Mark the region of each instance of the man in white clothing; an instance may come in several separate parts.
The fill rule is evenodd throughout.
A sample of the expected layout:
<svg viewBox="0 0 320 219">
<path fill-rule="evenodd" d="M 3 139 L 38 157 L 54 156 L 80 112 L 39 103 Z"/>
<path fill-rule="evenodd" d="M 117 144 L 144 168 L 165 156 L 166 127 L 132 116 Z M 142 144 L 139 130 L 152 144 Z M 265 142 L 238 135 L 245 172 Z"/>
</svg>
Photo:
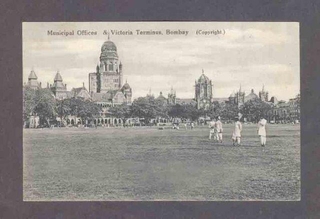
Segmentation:
<svg viewBox="0 0 320 219">
<path fill-rule="evenodd" d="M 222 143 L 222 132 L 223 134 L 222 122 L 219 120 L 221 119 L 219 115 L 217 118 L 216 124 L 215 122 L 216 129 L 216 133 L 218 142 Z"/>
<path fill-rule="evenodd" d="M 211 140 L 213 134 L 214 138 L 214 141 L 216 139 L 215 134 L 215 123 L 216 123 L 214 119 L 211 121 L 210 121 L 209 126 L 210 130 L 209 133 L 209 139 Z"/>
<path fill-rule="evenodd" d="M 267 120 L 262 117 L 261 117 L 260 121 L 258 123 L 258 131 L 257 129 L 258 134 L 260 137 L 261 146 L 264 147 L 266 143 L 266 128 Z"/>
<path fill-rule="evenodd" d="M 234 131 L 232 137 L 234 147 L 236 144 L 236 142 L 239 147 L 241 144 L 241 137 L 242 125 L 239 118 L 237 116 L 235 119 L 235 126 Z"/>
</svg>

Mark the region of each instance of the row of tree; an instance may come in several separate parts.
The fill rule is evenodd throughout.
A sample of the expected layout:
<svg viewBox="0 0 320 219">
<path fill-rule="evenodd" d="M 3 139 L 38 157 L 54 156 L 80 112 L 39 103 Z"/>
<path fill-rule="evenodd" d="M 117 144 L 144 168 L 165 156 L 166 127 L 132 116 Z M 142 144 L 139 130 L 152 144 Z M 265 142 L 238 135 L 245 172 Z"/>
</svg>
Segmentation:
<svg viewBox="0 0 320 219">
<path fill-rule="evenodd" d="M 39 116 L 40 121 L 40 125 L 50 125 L 57 117 L 60 118 L 60 121 L 66 120 L 68 115 L 75 116 L 82 119 L 82 121 L 89 120 L 93 118 L 101 112 L 101 107 L 88 100 L 73 98 L 64 99 L 60 100 L 56 100 L 51 91 L 47 89 L 40 89 L 36 90 L 27 88 L 24 90 L 23 105 L 23 117 L 25 121 L 27 120 L 30 115 L 35 115 Z"/>
<path fill-rule="evenodd" d="M 140 97 L 134 100 L 131 106 L 126 105 L 126 104 L 115 106 L 109 109 L 109 112 L 116 117 L 124 119 L 134 117 L 144 118 L 147 124 L 152 119 L 157 117 L 168 118 L 179 118 L 193 121 L 198 120 L 200 117 L 209 118 L 207 117 L 214 118 L 218 116 L 225 120 L 233 120 L 240 113 L 246 118 L 250 121 L 254 121 L 255 122 L 259 120 L 261 116 L 266 116 L 268 111 L 272 108 L 270 105 L 264 102 L 259 99 L 254 99 L 247 102 L 239 108 L 238 105 L 231 103 L 225 103 L 215 102 L 206 110 L 202 109 L 198 109 L 193 105 L 187 104 L 179 105 L 181 104 L 169 105 L 164 101 L 156 99 L 152 96 L 145 97 Z"/>
<path fill-rule="evenodd" d="M 202 117 L 206 118 L 208 117 L 213 118 L 219 116 L 225 120 L 233 120 L 235 116 L 237 116 L 239 112 L 250 121 L 258 121 L 261 115 L 266 115 L 270 109 L 270 105 L 258 99 L 251 100 L 247 102 L 239 108 L 236 104 L 214 102 L 210 108 L 206 110 L 202 109 L 197 109 L 194 105 L 188 104 L 182 104 L 168 105 L 167 103 L 152 96 L 145 97 L 140 97 L 134 100 L 132 105 L 123 104 L 110 107 L 107 112 L 110 116 L 122 119 L 124 121 L 128 118 L 136 117 L 144 119 L 146 123 L 150 123 L 151 119 L 159 117 L 166 118 L 179 118 L 194 121 Z M 24 89 L 24 105 L 23 109 L 24 119 L 27 119 L 31 115 L 37 115 L 40 119 L 40 124 L 50 124 L 51 121 L 58 117 L 62 121 L 66 119 L 68 115 L 79 117 L 83 121 L 92 119 L 101 113 L 102 108 L 96 104 L 88 100 L 73 98 L 58 100 L 55 99 L 51 91 L 47 89 L 31 90 L 33 89 Z"/>
</svg>

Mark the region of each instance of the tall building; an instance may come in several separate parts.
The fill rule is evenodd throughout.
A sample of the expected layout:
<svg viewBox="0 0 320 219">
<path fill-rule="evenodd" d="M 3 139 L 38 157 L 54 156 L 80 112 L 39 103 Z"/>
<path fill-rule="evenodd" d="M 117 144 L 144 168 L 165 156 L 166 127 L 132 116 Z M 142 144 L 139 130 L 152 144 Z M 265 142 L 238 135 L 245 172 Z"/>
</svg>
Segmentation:
<svg viewBox="0 0 320 219">
<path fill-rule="evenodd" d="M 59 72 L 60 71 L 58 71 L 55 76 L 53 85 L 50 85 L 50 88 L 52 92 L 57 99 L 63 99 L 68 98 L 68 94 L 69 92 L 67 90 L 67 85 L 65 84 L 63 84 L 63 80 Z"/>
<path fill-rule="evenodd" d="M 259 98 L 263 101 L 268 102 L 268 92 L 265 91 L 264 86 L 263 84 L 262 90 L 259 92 Z"/>
<path fill-rule="evenodd" d="M 108 40 L 109 41 L 104 42 L 101 48 L 100 59 L 100 63 L 96 67 L 96 72 L 89 73 L 89 91 L 93 99 L 99 102 L 105 102 L 109 104 L 107 105 L 120 104 L 125 102 L 130 104 L 132 100 L 132 90 L 130 86 L 127 82 L 123 85 L 123 68 L 122 64 L 119 59 L 116 45 L 112 41 Z"/>
<path fill-rule="evenodd" d="M 197 108 L 200 109 L 208 109 L 210 106 L 212 102 L 212 96 L 213 98 L 212 90 L 213 88 L 212 81 L 205 75 L 203 70 L 202 69 L 202 74 L 198 80 L 196 81 L 195 82 L 195 99 L 197 103 Z"/>
<path fill-rule="evenodd" d="M 169 94 L 168 95 L 168 104 L 173 105 L 177 104 L 176 103 L 176 93 L 173 89 L 172 87 L 171 90 Z"/>
<path fill-rule="evenodd" d="M 38 78 L 33 69 L 32 69 L 28 77 L 28 81 L 26 85 L 25 86 L 32 89 L 39 89 L 41 87 L 41 83 L 39 83 L 37 79 L 38 79 Z"/>
</svg>

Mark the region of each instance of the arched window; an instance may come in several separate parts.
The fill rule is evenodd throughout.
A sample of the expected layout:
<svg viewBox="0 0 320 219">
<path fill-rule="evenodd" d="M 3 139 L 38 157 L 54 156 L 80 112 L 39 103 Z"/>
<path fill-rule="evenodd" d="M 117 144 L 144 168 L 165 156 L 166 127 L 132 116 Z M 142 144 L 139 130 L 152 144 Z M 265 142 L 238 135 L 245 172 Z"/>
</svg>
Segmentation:
<svg viewBox="0 0 320 219">
<path fill-rule="evenodd" d="M 113 64 L 112 61 L 109 65 L 109 71 L 113 71 L 114 67 L 113 69 Z"/>
</svg>

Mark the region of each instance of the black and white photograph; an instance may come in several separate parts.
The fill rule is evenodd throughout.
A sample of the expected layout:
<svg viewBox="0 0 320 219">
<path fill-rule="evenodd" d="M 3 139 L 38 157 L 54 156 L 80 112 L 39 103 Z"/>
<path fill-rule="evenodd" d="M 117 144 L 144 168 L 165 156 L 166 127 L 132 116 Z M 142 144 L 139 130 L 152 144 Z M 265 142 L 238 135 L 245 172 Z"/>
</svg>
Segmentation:
<svg viewBox="0 0 320 219">
<path fill-rule="evenodd" d="M 300 61 L 299 22 L 22 22 L 23 109 L 23 201 L 30 201 L 301 201 L 300 118 Z"/>
</svg>

